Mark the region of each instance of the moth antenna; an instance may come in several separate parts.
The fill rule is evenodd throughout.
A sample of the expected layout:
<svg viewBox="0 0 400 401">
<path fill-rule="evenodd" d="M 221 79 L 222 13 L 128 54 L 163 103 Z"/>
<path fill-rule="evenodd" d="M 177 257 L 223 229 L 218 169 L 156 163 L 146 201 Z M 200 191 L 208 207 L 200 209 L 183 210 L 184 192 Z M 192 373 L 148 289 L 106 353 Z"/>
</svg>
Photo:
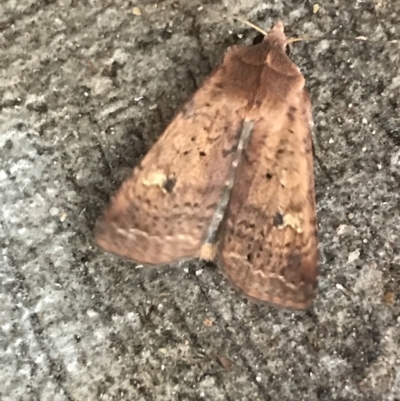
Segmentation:
<svg viewBox="0 0 400 401">
<path fill-rule="evenodd" d="M 352 37 L 340 37 L 324 36 L 319 37 L 307 37 L 289 38 L 287 41 L 287 45 L 295 42 L 304 41 L 311 41 L 332 40 L 343 40 L 347 41 L 376 42 L 380 43 L 383 41 L 373 41 L 364 36 Z M 266 31 L 254 24 L 246 20 L 239 17 L 232 16 L 232 19 L 239 21 L 251 27 L 260 33 L 266 36 L 267 32 Z M 396 39 L 394 40 L 386 41 L 386 43 L 390 43 L 394 44 L 400 41 Z"/>
<path fill-rule="evenodd" d="M 303 41 L 314 40 L 318 40 L 318 38 L 301 37 L 297 37 L 299 38 L 290 38 L 287 40 L 287 44 L 290 44 L 296 42 Z"/>
<path fill-rule="evenodd" d="M 290 38 L 287 40 L 287 44 L 290 44 L 295 42 L 304 41 L 309 41 L 307 40 L 314 41 L 327 39 L 331 39 L 329 37 L 323 36 L 325 37 L 315 37 L 317 38 L 310 37 L 306 37 Z M 252 23 L 247 20 L 243 19 L 239 17 L 232 16 L 232 19 L 239 21 L 247 25 L 264 35 L 267 35 L 267 32 L 263 30 L 263 29 Z M 363 37 L 359 37 L 358 41 L 359 40 L 367 40 L 367 38 Z M 332 39 L 337 40 L 340 38 L 332 38 Z"/>
<path fill-rule="evenodd" d="M 369 39 L 365 36 L 349 37 L 336 37 L 330 36 L 312 37 L 308 37 L 304 36 L 306 37 L 290 38 L 287 39 L 287 45 L 295 42 L 304 41 L 310 41 L 333 40 L 338 40 L 362 42 L 380 43 L 385 42 L 383 43 L 388 43 L 395 44 L 400 42 L 398 39 L 387 41 L 383 41 L 381 40 L 377 41 Z M 267 35 L 267 32 L 258 26 L 243 18 L 235 16 L 227 16 L 227 17 L 240 22 L 254 29 L 263 35 Z M 207 10 L 213 13 L 219 16 L 214 10 Z"/>
<path fill-rule="evenodd" d="M 247 20 L 237 17 L 232 16 L 232 19 L 239 21 L 249 26 L 254 29 L 260 33 L 264 35 L 267 35 L 267 32 L 263 30 L 263 29 L 252 23 Z M 321 39 L 322 40 L 321 38 L 315 38 L 309 37 L 311 38 L 305 37 L 300 37 L 298 38 L 290 38 L 287 40 L 287 44 L 293 43 L 294 42 L 312 40 L 317 40 Z"/>
<path fill-rule="evenodd" d="M 295 42 L 306 41 L 331 40 L 340 40 L 363 41 L 369 41 L 369 39 L 363 36 L 360 36 L 355 38 L 339 37 L 335 37 L 323 36 L 321 37 L 304 37 L 290 38 L 287 40 L 287 44 L 290 44 Z M 231 19 L 239 21 L 247 25 L 264 35 L 267 35 L 267 32 L 258 26 L 246 20 L 239 17 L 232 16 Z M 397 43 L 397 41 L 391 41 L 388 43 Z"/>
<path fill-rule="evenodd" d="M 267 35 L 267 32 L 262 29 L 256 25 L 248 21 L 249 20 L 242 19 L 238 17 L 232 17 L 233 19 L 241 22 L 251 27 L 260 33 L 264 35 Z"/>
</svg>

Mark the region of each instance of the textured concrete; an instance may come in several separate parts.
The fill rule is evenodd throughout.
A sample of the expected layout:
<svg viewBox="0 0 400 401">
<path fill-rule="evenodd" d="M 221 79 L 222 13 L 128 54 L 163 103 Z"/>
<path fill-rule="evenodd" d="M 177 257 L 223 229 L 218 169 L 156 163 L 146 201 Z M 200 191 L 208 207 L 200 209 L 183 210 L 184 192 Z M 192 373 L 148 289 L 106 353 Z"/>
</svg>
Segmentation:
<svg viewBox="0 0 400 401">
<path fill-rule="evenodd" d="M 321 1 L 319 10 L 313 14 L 313 3 L 305 1 L 148 1 L 140 4 L 119 0 L 3 0 L 0 5 L 0 264 L 0 397 L 1 401 L 182 400 L 400 400 L 400 235 L 400 133 L 399 128 L 400 44 L 387 44 L 387 39 L 400 38 L 400 1 Z M 293 35 L 369 36 L 378 42 L 332 41 L 297 43 L 292 48 L 292 57 L 306 75 L 313 103 L 315 120 L 316 181 L 322 257 L 320 292 L 313 308 L 305 313 L 291 313 L 249 303 L 229 287 L 214 266 L 193 262 L 163 270 L 145 270 L 100 251 L 93 244 L 92 231 L 95 219 L 109 197 L 158 136 L 179 107 L 218 62 L 226 48 L 233 43 L 249 44 L 256 32 L 222 17 L 229 13 L 240 13 L 266 29 L 279 17 Z M 132 15 L 132 6 L 140 7 L 142 16 Z"/>
</svg>

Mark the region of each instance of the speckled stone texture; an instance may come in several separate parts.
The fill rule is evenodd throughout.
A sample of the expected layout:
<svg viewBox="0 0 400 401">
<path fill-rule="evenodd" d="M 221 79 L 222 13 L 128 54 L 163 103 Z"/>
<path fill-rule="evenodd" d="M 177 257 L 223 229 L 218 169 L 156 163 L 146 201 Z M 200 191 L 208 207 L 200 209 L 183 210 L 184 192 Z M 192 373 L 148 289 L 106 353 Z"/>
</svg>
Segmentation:
<svg viewBox="0 0 400 401">
<path fill-rule="evenodd" d="M 118 0 L 3 0 L 0 5 L 0 244 L 0 397 L 2 401 L 180 400 L 272 400 L 364 400 L 400 401 L 400 132 L 399 127 L 400 45 L 386 42 L 400 37 L 400 1 L 369 0 L 355 1 L 324 0 L 317 4 L 307 1 L 261 1 L 257 0 L 217 1 L 147 1 L 140 3 Z M 292 45 L 292 57 L 306 77 L 314 107 L 315 165 L 322 260 L 319 295 L 311 311 L 294 313 L 252 304 L 230 288 L 215 267 L 194 261 L 162 270 L 147 270 L 96 249 L 92 234 L 95 219 L 117 187 L 161 133 L 179 106 L 190 96 L 232 43 L 249 44 L 256 34 L 252 29 L 223 17 L 235 12 L 268 29 L 278 18 L 285 22 L 288 34 L 305 35 L 367 36 L 376 42 L 339 41 L 303 42 Z M 134 5 L 141 9 L 141 16 L 131 13 Z"/>
</svg>

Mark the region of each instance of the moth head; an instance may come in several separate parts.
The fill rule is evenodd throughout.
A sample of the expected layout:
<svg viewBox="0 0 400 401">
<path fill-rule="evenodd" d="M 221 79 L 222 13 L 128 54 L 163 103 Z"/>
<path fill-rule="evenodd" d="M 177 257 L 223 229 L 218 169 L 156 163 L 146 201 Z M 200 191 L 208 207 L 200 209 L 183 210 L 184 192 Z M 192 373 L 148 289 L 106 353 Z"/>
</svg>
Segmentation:
<svg viewBox="0 0 400 401">
<path fill-rule="evenodd" d="M 274 46 L 278 47 L 282 51 L 286 52 L 286 48 L 288 43 L 288 40 L 285 35 L 284 30 L 284 26 L 282 21 L 278 21 L 267 34 L 263 40 L 267 41 Z"/>
</svg>

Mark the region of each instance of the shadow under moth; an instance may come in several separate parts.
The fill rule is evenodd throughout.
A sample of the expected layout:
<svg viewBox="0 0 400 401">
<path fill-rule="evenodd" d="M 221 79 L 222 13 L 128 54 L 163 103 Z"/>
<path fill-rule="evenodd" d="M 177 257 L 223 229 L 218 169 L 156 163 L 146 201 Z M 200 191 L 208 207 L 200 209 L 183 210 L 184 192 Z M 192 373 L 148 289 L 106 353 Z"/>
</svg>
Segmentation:
<svg viewBox="0 0 400 401">
<path fill-rule="evenodd" d="M 261 43 L 246 48 L 236 46 L 229 48 L 222 63 L 208 78 L 178 113 L 158 140 L 113 197 L 109 205 L 96 223 L 95 234 L 97 243 L 105 250 L 146 265 L 164 265 L 191 258 L 214 259 L 230 282 L 249 298 L 293 309 L 303 309 L 310 306 L 316 296 L 318 269 L 318 247 L 311 132 L 312 116 L 310 99 L 305 89 L 305 80 L 299 69 L 288 57 L 285 50 L 289 40 L 285 37 L 283 24 L 279 21 L 265 36 Z"/>
</svg>

